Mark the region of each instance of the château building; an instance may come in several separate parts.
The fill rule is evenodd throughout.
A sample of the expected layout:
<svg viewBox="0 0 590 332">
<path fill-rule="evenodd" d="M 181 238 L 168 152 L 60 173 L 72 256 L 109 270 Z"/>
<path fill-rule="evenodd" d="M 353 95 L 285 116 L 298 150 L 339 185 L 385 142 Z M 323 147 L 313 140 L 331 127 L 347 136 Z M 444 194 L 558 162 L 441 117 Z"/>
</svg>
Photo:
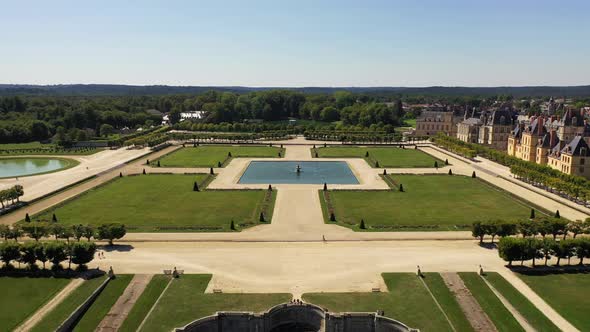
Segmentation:
<svg viewBox="0 0 590 332">
<path fill-rule="evenodd" d="M 457 134 L 457 138 L 462 141 L 472 143 L 478 143 L 499 150 L 506 150 L 508 143 L 508 139 L 515 123 L 516 113 L 510 109 L 496 110 L 491 112 L 483 111 L 477 117 L 475 109 L 471 112 L 471 117 L 467 118 L 468 111 L 465 112 L 464 120 L 458 124 Z"/>
<path fill-rule="evenodd" d="M 460 121 L 461 117 L 456 115 L 454 111 L 431 111 L 422 111 L 421 115 L 417 118 L 415 136 L 421 137 L 428 136 L 434 136 L 440 133 L 454 137 L 457 135 L 457 125 Z"/>
<path fill-rule="evenodd" d="M 560 120 L 554 116 L 534 116 L 526 123 L 518 123 L 508 138 L 507 153 L 520 159 L 547 166 L 567 174 L 590 178 L 590 166 L 587 161 L 590 151 L 588 144 L 590 140 L 590 127 L 585 118 L 585 111 L 576 112 L 568 109 Z"/>
</svg>

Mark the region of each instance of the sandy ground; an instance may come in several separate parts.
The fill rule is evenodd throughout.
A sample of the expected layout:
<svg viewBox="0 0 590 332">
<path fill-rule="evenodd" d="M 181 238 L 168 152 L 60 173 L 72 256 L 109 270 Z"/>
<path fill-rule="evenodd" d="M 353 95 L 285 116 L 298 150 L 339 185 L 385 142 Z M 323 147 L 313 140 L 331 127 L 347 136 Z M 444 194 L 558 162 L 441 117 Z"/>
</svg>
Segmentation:
<svg viewBox="0 0 590 332">
<path fill-rule="evenodd" d="M 116 150 L 104 150 L 91 155 L 83 156 L 61 156 L 45 155 L 39 157 L 57 157 L 77 160 L 80 164 L 72 168 L 61 171 L 40 175 L 24 177 L 4 179 L 0 179 L 0 189 L 10 187 L 19 184 L 23 186 L 25 190 L 24 196 L 20 199 L 27 201 L 57 190 L 63 187 L 97 174 L 145 154 L 150 153 L 149 149 L 131 149 L 121 148 Z"/>
</svg>

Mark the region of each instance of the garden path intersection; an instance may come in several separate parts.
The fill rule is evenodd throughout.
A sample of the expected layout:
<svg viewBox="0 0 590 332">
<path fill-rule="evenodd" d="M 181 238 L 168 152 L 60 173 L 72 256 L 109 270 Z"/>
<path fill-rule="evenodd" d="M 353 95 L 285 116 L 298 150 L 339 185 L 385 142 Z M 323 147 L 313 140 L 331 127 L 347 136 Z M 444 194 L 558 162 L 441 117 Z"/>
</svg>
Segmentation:
<svg viewBox="0 0 590 332">
<path fill-rule="evenodd" d="M 176 266 L 188 273 L 210 273 L 214 275 L 206 292 L 221 288 L 224 292 L 265 293 L 290 292 L 297 298 L 306 292 L 368 292 L 375 288 L 388 291 L 380 275 L 383 272 L 415 272 L 417 263 L 426 271 L 445 272 L 476 271 L 480 264 L 486 270 L 498 272 L 542 311 L 563 331 L 577 331 L 572 326 L 508 269 L 495 251 L 475 245 L 471 232 L 355 232 L 348 228 L 325 223 L 318 192 L 324 185 L 308 184 L 271 184 L 277 195 L 271 223 L 249 228 L 239 232 L 213 233 L 129 233 L 119 242 L 132 250 L 109 250 L 104 259 L 94 261 L 88 265 L 106 270 L 111 266 L 119 273 L 154 274 Z M 387 168 L 387 174 L 447 174 L 450 168 L 454 174 L 469 176 L 475 171 L 478 177 L 526 201 L 551 211 L 559 210 L 562 216 L 571 220 L 584 219 L 590 214 L 590 210 L 583 207 L 573 207 L 551 193 L 541 193 L 530 186 L 508 179 L 505 169 L 489 161 L 471 162 L 425 143 L 420 150 L 441 160 L 448 159 L 450 166 L 436 168 Z M 145 166 L 145 158 L 154 160 L 179 148 L 175 146 L 147 155 L 142 151 L 125 153 L 121 164 L 136 157 L 141 159 L 108 171 L 115 163 L 92 174 L 103 173 L 93 179 L 30 205 L 15 213 L 0 217 L 0 224 L 10 224 L 20 220 L 25 213 L 34 214 L 123 174 L 160 173 L 208 173 L 210 168 L 170 168 Z M 329 185 L 329 189 L 349 189 L 390 190 L 381 176 L 384 168 L 372 168 L 363 158 L 321 158 L 321 161 L 346 161 L 360 183 L 356 185 Z M 268 160 L 264 158 L 234 158 L 225 168 L 215 168 L 216 177 L 207 187 L 213 189 L 267 189 L 269 184 L 238 184 L 239 179 L 252 160 Z M 286 150 L 283 160 L 300 161 L 319 160 L 312 157 L 310 148 L 314 143 L 319 146 L 324 142 L 312 142 L 299 139 L 272 143 L 283 144 Z M 50 175 L 58 175 L 66 179 L 77 167 Z M 31 181 L 48 174 L 30 177 Z M 36 195 L 44 195 L 41 191 L 35 190 Z"/>
</svg>

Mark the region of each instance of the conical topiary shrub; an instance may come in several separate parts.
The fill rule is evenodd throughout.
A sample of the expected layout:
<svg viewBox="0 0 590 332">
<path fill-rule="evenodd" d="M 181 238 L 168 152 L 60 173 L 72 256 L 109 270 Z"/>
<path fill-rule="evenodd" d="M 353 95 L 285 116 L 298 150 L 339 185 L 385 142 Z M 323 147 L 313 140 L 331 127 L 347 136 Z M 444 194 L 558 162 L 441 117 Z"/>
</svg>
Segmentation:
<svg viewBox="0 0 590 332">
<path fill-rule="evenodd" d="M 335 222 L 336 220 L 334 213 L 332 213 L 334 212 L 330 213 L 330 221 Z"/>
<path fill-rule="evenodd" d="M 364 219 L 361 219 L 360 225 L 359 228 L 362 229 L 366 229 L 366 225 L 365 224 Z"/>
<path fill-rule="evenodd" d="M 25 220 L 25 222 L 31 222 L 31 221 L 30 217 L 28 213 L 26 213 Z"/>
<path fill-rule="evenodd" d="M 232 220 L 231 219 L 230 228 L 232 230 L 236 230 L 234 221 Z"/>
<path fill-rule="evenodd" d="M 264 213 L 262 212 L 260 212 L 259 221 L 261 222 L 265 222 L 265 220 Z"/>
<path fill-rule="evenodd" d="M 52 216 L 52 222 L 57 222 L 58 220 L 55 213 L 53 213 Z"/>
<path fill-rule="evenodd" d="M 403 184 L 400 183 L 399 187 L 399 191 L 402 192 L 404 192 L 404 189 Z"/>
<path fill-rule="evenodd" d="M 449 169 L 448 175 L 453 175 L 452 169 Z"/>
<path fill-rule="evenodd" d="M 199 191 L 199 187 L 197 182 L 195 180 L 193 187 L 193 191 L 199 192 L 197 191 Z"/>
<path fill-rule="evenodd" d="M 210 174 L 213 175 L 214 173 L 213 167 L 211 167 L 210 170 Z"/>
<path fill-rule="evenodd" d="M 556 218 L 560 218 L 560 214 L 559 209 L 558 211 L 557 209 L 554 217 Z"/>
<path fill-rule="evenodd" d="M 535 210 L 533 209 L 531 209 L 530 215 L 530 219 L 534 219 L 535 217 Z"/>
<path fill-rule="evenodd" d="M 327 191 L 327 183 L 324 183 L 323 190 L 323 191 Z"/>
<path fill-rule="evenodd" d="M 476 174 L 474 170 L 472 173 L 472 178 L 476 178 Z"/>
</svg>

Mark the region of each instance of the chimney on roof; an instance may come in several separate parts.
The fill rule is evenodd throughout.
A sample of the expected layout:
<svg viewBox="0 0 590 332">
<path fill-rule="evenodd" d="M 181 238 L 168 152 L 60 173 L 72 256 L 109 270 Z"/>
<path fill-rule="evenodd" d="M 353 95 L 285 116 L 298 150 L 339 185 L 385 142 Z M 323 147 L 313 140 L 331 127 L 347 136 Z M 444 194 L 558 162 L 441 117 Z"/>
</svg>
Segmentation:
<svg viewBox="0 0 590 332">
<path fill-rule="evenodd" d="M 550 143 L 549 147 L 552 148 L 555 146 L 556 142 L 556 132 L 553 128 L 550 132 Z"/>
<path fill-rule="evenodd" d="M 542 134 L 542 130 L 544 123 L 544 119 L 543 117 L 539 117 L 538 120 L 537 126 L 538 130 L 538 135 L 540 136 Z"/>
</svg>

